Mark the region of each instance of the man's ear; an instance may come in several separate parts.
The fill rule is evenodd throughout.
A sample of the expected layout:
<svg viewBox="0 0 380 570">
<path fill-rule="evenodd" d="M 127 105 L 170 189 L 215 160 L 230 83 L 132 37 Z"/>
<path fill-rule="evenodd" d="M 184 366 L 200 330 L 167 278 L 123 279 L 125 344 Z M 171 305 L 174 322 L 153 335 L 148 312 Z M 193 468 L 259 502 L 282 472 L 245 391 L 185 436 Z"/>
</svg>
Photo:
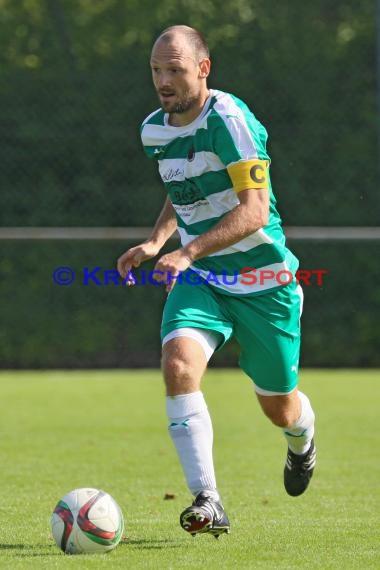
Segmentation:
<svg viewBox="0 0 380 570">
<path fill-rule="evenodd" d="M 199 74 L 200 78 L 207 78 L 210 72 L 211 66 L 211 60 L 208 58 L 204 58 L 199 64 L 200 69 L 200 73 Z"/>
</svg>

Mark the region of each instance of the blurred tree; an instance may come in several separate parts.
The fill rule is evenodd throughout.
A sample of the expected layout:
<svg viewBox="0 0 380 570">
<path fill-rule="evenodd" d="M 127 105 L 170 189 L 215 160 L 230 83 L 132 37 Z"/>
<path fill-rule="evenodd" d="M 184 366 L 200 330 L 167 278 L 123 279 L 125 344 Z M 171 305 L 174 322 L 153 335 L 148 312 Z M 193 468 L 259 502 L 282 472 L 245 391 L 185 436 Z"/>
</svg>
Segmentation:
<svg viewBox="0 0 380 570">
<path fill-rule="evenodd" d="M 213 57 L 213 71 L 210 84 L 233 92 L 247 101 L 269 129 L 274 182 L 286 224 L 376 224 L 379 200 L 377 191 L 375 114 L 374 7 L 371 0 L 305 3 L 298 0 L 285 4 L 269 0 L 167 0 L 163 3 L 113 0 L 0 0 L 0 120 L 5 139 L 4 158 L 0 172 L 0 184 L 5 193 L 2 223 L 55 225 L 60 224 L 151 224 L 163 198 L 152 165 L 147 165 L 139 145 L 138 130 L 142 118 L 158 104 L 150 80 L 148 61 L 152 42 L 162 28 L 177 22 L 186 22 L 203 30 L 210 43 Z M 132 201 L 126 210 L 120 209 L 120 203 L 125 201 L 125 191 L 132 180 L 152 202 L 152 215 L 146 218 L 146 211 L 139 201 Z M 35 202 L 44 203 L 44 208 L 30 208 Z"/>
</svg>

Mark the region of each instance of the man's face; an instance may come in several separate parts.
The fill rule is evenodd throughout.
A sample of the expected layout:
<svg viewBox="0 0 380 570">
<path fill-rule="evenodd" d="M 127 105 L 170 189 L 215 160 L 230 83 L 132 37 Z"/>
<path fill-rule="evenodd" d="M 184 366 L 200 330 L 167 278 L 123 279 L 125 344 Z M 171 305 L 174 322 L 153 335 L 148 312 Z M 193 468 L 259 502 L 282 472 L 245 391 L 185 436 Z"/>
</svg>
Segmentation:
<svg viewBox="0 0 380 570">
<path fill-rule="evenodd" d="M 192 110 L 199 102 L 201 98 L 202 80 L 200 76 L 200 67 L 199 62 L 195 61 L 195 54 L 184 38 L 179 36 L 169 41 L 159 39 L 156 43 L 153 48 L 150 62 L 152 71 L 153 82 L 156 90 L 163 110 L 168 113 L 175 113 L 182 114 Z"/>
</svg>

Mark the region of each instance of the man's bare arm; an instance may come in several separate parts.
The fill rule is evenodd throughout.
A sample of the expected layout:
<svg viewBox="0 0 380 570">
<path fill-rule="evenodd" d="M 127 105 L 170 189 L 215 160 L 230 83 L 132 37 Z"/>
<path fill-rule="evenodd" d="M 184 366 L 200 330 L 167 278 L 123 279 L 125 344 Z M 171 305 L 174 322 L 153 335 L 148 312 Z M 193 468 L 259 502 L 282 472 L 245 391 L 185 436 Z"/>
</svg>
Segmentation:
<svg viewBox="0 0 380 570">
<path fill-rule="evenodd" d="M 174 209 L 168 197 L 167 198 L 150 236 L 145 242 L 129 249 L 118 258 L 117 265 L 117 269 L 124 280 L 133 267 L 137 267 L 143 262 L 157 255 L 162 247 L 171 236 L 177 228 L 177 224 Z M 132 278 L 126 283 L 131 285 L 135 283 Z"/>
<path fill-rule="evenodd" d="M 184 254 L 192 261 L 199 259 L 226 248 L 243 239 L 264 226 L 268 223 L 269 207 L 269 194 L 267 189 L 247 189 L 239 193 L 240 204 L 223 217 L 221 221 L 208 231 L 198 237 L 188 244 L 182 249 Z"/>
<path fill-rule="evenodd" d="M 176 219 L 175 210 L 168 196 L 165 201 L 164 205 L 156 222 L 152 230 L 151 236 L 149 237 L 147 241 L 156 244 L 159 249 L 160 250 L 166 242 L 172 235 L 175 231 L 177 227 L 177 223 Z"/>
<path fill-rule="evenodd" d="M 267 224 L 269 213 L 269 193 L 267 189 L 246 189 L 239 193 L 240 204 L 224 216 L 221 221 L 208 231 L 196 238 L 184 247 L 162 256 L 156 264 L 155 269 L 175 277 L 181 272 L 186 270 L 194 261 L 226 248 L 238 242 Z M 174 280 L 168 280 L 166 290 L 170 291 L 174 285 Z"/>
</svg>

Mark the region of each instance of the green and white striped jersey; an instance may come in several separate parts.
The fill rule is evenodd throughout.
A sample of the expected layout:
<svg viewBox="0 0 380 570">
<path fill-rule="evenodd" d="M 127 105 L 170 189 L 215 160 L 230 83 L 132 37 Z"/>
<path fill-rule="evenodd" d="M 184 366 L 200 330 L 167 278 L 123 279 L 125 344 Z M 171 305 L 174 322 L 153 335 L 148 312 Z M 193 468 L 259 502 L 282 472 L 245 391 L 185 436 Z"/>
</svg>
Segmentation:
<svg viewBox="0 0 380 570">
<path fill-rule="evenodd" d="M 255 159 L 269 160 L 266 148 L 267 132 L 244 102 L 232 95 L 219 90 L 210 90 L 210 95 L 200 115 L 190 124 L 178 128 L 168 125 L 168 115 L 159 109 L 150 114 L 141 125 L 141 138 L 147 156 L 157 160 L 160 174 L 176 213 L 178 229 L 183 246 L 211 228 L 221 220 L 223 216 L 237 206 L 239 201 L 226 168 L 239 161 Z M 299 262 L 286 246 L 280 218 L 276 208 L 276 201 L 269 181 L 270 201 L 270 216 L 266 226 L 231 246 L 194 262 L 191 268 L 207 279 L 212 271 L 217 280 L 208 279 L 209 284 L 225 294 L 240 295 L 256 295 L 278 287 L 289 281 L 285 273 L 278 279 L 279 272 L 289 272 L 294 275 Z M 256 282 L 241 275 L 241 270 L 248 267 L 253 268 L 252 275 L 257 275 Z M 274 278 L 258 278 L 264 270 L 274 272 Z"/>
</svg>

